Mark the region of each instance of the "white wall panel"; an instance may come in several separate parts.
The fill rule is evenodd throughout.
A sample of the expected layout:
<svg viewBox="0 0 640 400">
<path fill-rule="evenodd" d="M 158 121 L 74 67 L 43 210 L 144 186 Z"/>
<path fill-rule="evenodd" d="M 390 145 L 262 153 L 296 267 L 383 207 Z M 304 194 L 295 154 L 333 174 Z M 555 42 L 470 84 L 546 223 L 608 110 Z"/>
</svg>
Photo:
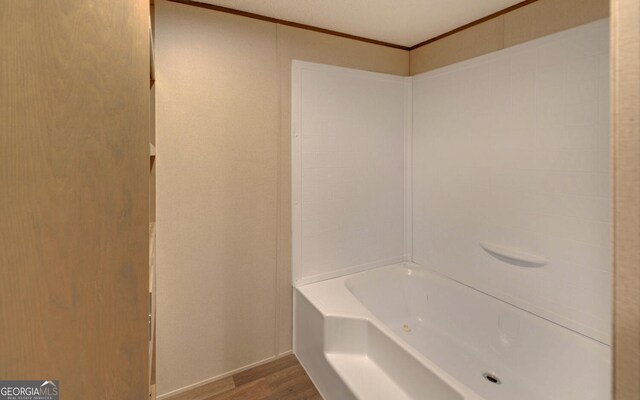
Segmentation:
<svg viewBox="0 0 640 400">
<path fill-rule="evenodd" d="M 609 125 L 609 85 L 608 20 L 603 20 L 414 77 L 413 96 L 413 260 L 459 281 L 601 341 L 610 343 L 611 309 L 611 200 Z M 518 267 L 492 257 L 479 247 L 480 240 L 547 258 L 550 264 L 539 268 Z"/>
<path fill-rule="evenodd" d="M 404 186 L 406 128 L 405 113 L 410 111 L 409 105 L 407 78 L 295 61 L 293 67 L 293 159 L 293 283 L 298 284 L 402 260 L 404 256 L 405 219 L 404 214 L 405 193 Z"/>
</svg>

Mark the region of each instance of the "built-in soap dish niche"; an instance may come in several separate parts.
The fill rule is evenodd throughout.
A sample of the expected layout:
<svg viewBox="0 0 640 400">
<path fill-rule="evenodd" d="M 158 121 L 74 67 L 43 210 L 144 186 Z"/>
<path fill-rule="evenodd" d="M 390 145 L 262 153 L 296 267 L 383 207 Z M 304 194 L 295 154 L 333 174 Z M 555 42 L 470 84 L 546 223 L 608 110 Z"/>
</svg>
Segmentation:
<svg viewBox="0 0 640 400">
<path fill-rule="evenodd" d="M 483 242 L 479 242 L 480 247 L 490 255 L 499 260 L 515 266 L 531 268 L 541 267 L 546 265 L 550 262 L 546 258 L 528 253 L 520 250 L 482 241 Z"/>
</svg>

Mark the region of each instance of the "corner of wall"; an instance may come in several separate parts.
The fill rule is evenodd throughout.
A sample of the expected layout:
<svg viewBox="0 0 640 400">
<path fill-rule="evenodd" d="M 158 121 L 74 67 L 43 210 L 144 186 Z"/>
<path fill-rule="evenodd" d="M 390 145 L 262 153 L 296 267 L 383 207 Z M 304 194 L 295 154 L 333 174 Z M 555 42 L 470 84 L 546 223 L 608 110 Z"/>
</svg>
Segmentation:
<svg viewBox="0 0 640 400">
<path fill-rule="evenodd" d="M 404 81 L 405 94 L 404 101 L 404 194 L 404 261 L 412 261 L 413 251 L 413 227 L 412 223 L 413 219 L 412 194 L 412 135 L 413 113 L 413 77 L 406 77 Z"/>
</svg>

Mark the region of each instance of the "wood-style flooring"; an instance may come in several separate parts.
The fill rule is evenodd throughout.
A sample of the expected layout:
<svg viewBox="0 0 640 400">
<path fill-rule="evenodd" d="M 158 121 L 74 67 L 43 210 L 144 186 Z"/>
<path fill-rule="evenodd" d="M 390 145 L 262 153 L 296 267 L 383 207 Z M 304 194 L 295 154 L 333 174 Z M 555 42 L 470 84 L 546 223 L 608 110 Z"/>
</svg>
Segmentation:
<svg viewBox="0 0 640 400">
<path fill-rule="evenodd" d="M 167 400 L 323 400 L 306 373 L 294 355 L 290 355 L 233 375 L 172 397 Z"/>
</svg>

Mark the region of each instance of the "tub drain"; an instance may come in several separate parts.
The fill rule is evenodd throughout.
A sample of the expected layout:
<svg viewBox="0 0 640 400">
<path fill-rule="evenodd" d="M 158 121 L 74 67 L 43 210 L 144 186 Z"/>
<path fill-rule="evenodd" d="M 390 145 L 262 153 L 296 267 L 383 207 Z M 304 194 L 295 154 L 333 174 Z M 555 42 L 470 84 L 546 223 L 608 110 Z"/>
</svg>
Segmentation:
<svg viewBox="0 0 640 400">
<path fill-rule="evenodd" d="M 485 379 L 490 382 L 494 384 L 501 384 L 501 381 L 496 375 L 486 372 L 482 374 Z"/>
</svg>

